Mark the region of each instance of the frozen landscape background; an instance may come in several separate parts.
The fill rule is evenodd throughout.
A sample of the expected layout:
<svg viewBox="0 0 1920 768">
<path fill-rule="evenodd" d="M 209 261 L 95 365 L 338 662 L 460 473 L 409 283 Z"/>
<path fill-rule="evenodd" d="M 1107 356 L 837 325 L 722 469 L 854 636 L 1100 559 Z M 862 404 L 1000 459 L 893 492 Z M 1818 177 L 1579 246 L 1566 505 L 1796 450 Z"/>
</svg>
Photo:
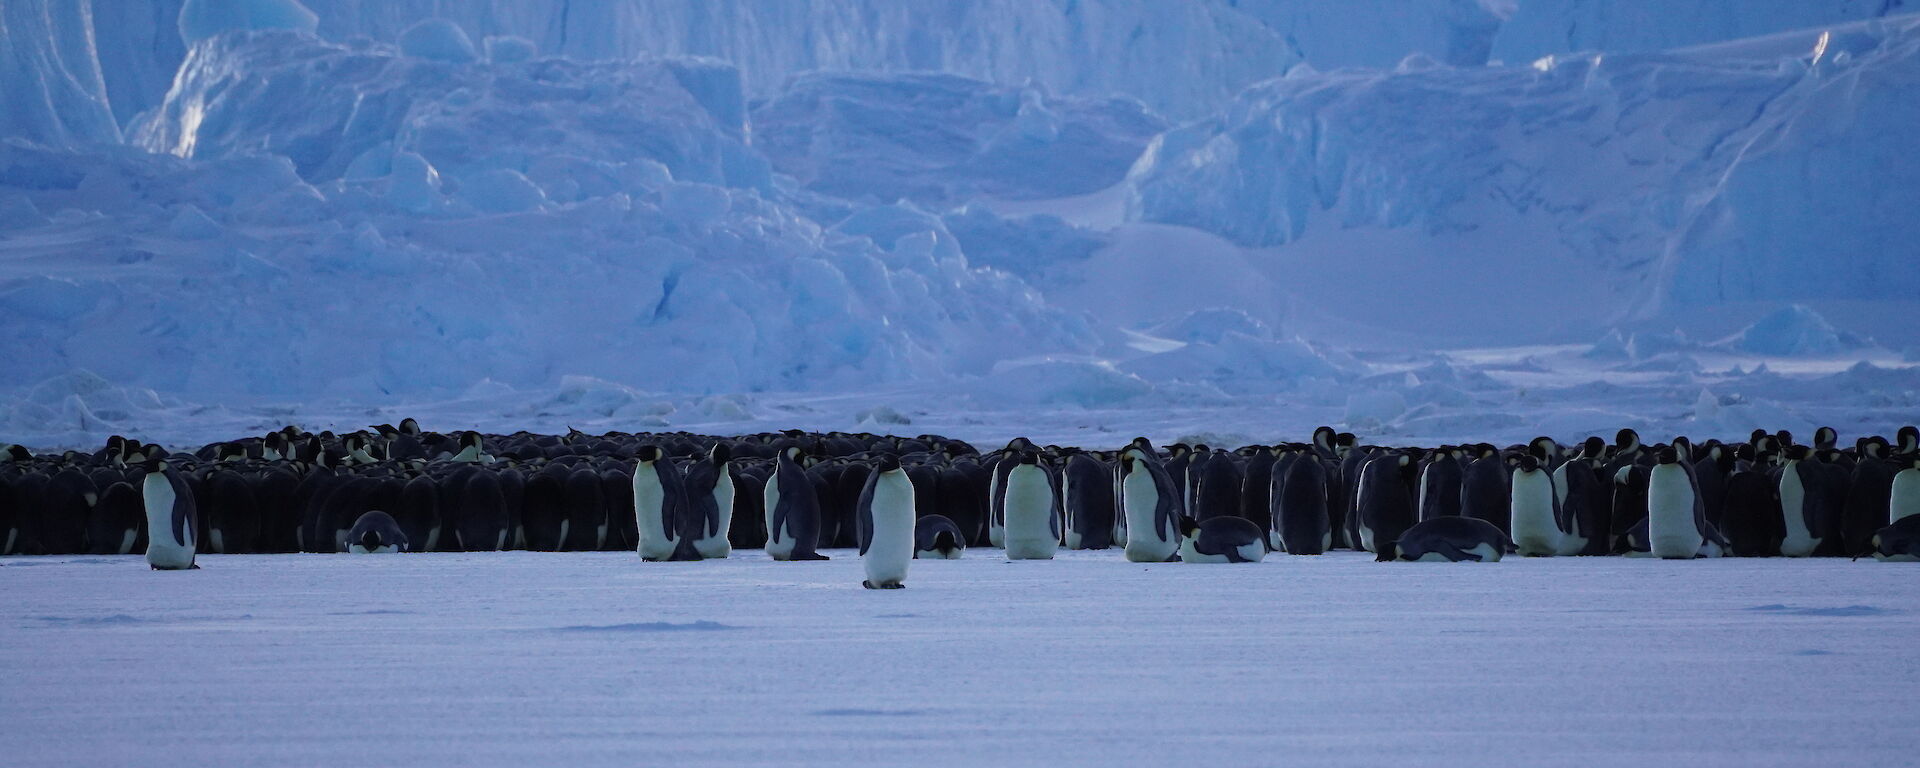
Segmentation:
<svg viewBox="0 0 1920 768">
<path fill-rule="evenodd" d="M 1651 436 L 1739 437 L 1755 427 L 1885 433 L 1920 416 L 1920 253 L 1920 20 L 1899 0 L 1506 0 L 1159 2 L 780 2 L 776 0 L 112 2 L 9 0 L 0 21 L 0 437 L 38 447 L 94 445 L 109 434 L 191 443 L 280 427 L 351 428 L 413 415 L 437 429 L 849 429 L 1116 445 L 1135 435 L 1270 443 L 1327 423 L 1390 443 L 1577 438 L 1633 425 Z"/>
</svg>

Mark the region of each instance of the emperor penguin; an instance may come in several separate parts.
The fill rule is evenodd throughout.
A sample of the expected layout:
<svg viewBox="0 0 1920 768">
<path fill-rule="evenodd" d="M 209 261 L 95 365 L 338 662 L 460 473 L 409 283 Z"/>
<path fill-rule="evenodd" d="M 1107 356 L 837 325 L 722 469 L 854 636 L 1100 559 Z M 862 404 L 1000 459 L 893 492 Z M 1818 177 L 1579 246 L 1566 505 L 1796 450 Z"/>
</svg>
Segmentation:
<svg viewBox="0 0 1920 768">
<path fill-rule="evenodd" d="M 1328 512 L 1326 469 L 1318 453 L 1296 456 L 1282 471 L 1277 463 L 1274 471 L 1281 479 L 1273 494 L 1273 530 L 1282 550 L 1291 555 L 1323 555 L 1332 545 L 1332 531 Z"/>
<path fill-rule="evenodd" d="M 1061 505 L 1066 517 L 1064 533 L 1065 547 L 1070 550 L 1104 550 L 1113 545 L 1115 503 L 1111 473 L 1102 462 L 1084 453 L 1076 453 L 1067 458 L 1060 480 Z"/>
<path fill-rule="evenodd" d="M 1509 543 L 1507 536 L 1490 522 L 1467 516 L 1442 516 L 1420 522 L 1405 531 L 1398 541 L 1382 543 L 1376 559 L 1381 562 L 1396 560 L 1419 562 L 1498 562 L 1503 556 Z"/>
<path fill-rule="evenodd" d="M 1540 463 L 1538 457 L 1530 453 L 1520 457 L 1511 475 L 1509 526 L 1517 553 L 1525 557 L 1558 556 L 1566 549 L 1565 534 L 1560 526 L 1560 513 L 1556 488 L 1551 475 Z"/>
<path fill-rule="evenodd" d="M 1169 561 L 1176 556 L 1182 540 L 1177 521 L 1185 514 L 1179 490 L 1146 438 L 1138 438 L 1121 453 L 1118 471 L 1120 504 L 1127 529 L 1124 554 L 1128 561 L 1154 563 Z"/>
<path fill-rule="evenodd" d="M 1890 523 L 1891 493 L 1897 466 L 1873 455 L 1875 444 L 1862 439 L 1858 447 L 1858 459 L 1849 476 L 1842 516 L 1842 537 L 1844 554 L 1858 556 L 1871 550 L 1869 542 L 1873 534 Z"/>
<path fill-rule="evenodd" d="M 1785 533 L 1780 549 L 1782 555 L 1789 557 L 1805 557 L 1813 555 L 1825 542 L 1825 533 L 1835 512 L 1827 503 L 1829 496 L 1825 488 L 1828 476 L 1806 446 L 1795 445 L 1785 450 L 1785 461 L 1779 469 L 1778 494 L 1783 514 Z"/>
<path fill-rule="evenodd" d="M 1909 562 L 1920 561 L 1920 516 L 1908 516 L 1877 531 L 1870 539 L 1870 553 L 1877 560 L 1885 562 Z"/>
<path fill-rule="evenodd" d="M 960 559 L 966 546 L 966 538 L 958 525 L 946 516 L 935 514 L 919 518 L 915 525 L 915 559 Z"/>
<path fill-rule="evenodd" d="M 915 551 L 916 504 L 913 486 L 907 472 L 900 467 L 897 457 L 884 454 L 877 462 L 857 501 L 855 512 L 860 531 L 862 562 L 866 577 L 863 586 L 869 589 L 901 589 Z"/>
<path fill-rule="evenodd" d="M 1009 560 L 1053 559 L 1061 541 L 1060 518 L 1056 515 L 1057 501 L 1052 480 L 1038 453 L 1026 450 L 1012 458 L 1013 465 L 1006 475 L 1003 506 L 1005 551 Z"/>
<path fill-rule="evenodd" d="M 1911 516 L 1920 515 L 1920 453 L 1910 453 L 1899 457 L 1897 461 L 1901 464 L 1901 469 L 1894 475 L 1889 493 L 1888 523 L 1894 523 Z"/>
<path fill-rule="evenodd" d="M 146 515 L 149 538 L 146 558 L 153 570 L 179 570 L 196 569 L 196 508 L 194 495 L 180 472 L 164 459 L 154 458 L 145 462 L 147 474 L 142 482 L 142 494 Z"/>
<path fill-rule="evenodd" d="M 1014 459 L 1022 453 L 1037 452 L 1038 448 L 1026 437 L 1017 437 L 1009 442 L 1007 446 L 999 451 L 994 463 L 989 490 L 988 540 L 992 547 L 1004 547 L 1005 529 L 1004 508 L 1008 475 L 1016 464 Z"/>
<path fill-rule="evenodd" d="M 764 550 L 775 561 L 827 560 L 831 558 L 816 552 L 819 541 L 821 517 L 818 495 L 812 479 L 800 462 L 803 452 L 798 446 L 789 446 L 777 456 L 774 474 L 766 481 L 763 499 L 768 537 Z"/>
<path fill-rule="evenodd" d="M 707 456 L 686 468 L 684 480 L 687 505 L 680 536 L 690 539 L 692 548 L 699 557 L 705 559 L 723 559 L 731 555 L 730 532 L 734 510 L 735 488 L 729 468 L 730 450 L 725 442 L 715 442 Z"/>
<path fill-rule="evenodd" d="M 1261 562 L 1267 550 L 1267 542 L 1258 525 L 1237 515 L 1212 517 L 1205 520 L 1196 520 L 1190 517 L 1182 517 L 1181 524 L 1183 537 L 1180 549 L 1181 561 L 1188 563 L 1240 563 Z"/>
<path fill-rule="evenodd" d="M 638 541 L 636 549 L 643 560 L 659 561 L 673 559 L 681 544 L 679 521 L 685 506 L 685 490 L 682 477 L 676 465 L 656 445 L 643 445 L 634 453 L 637 464 L 631 477 Z"/>
<path fill-rule="evenodd" d="M 1404 452 L 1388 452 L 1369 460 L 1361 471 L 1355 507 L 1359 520 L 1359 534 L 1362 548 L 1370 552 L 1377 552 L 1377 543 L 1385 541 L 1394 541 L 1415 522 L 1416 509 L 1408 477 L 1416 470 L 1412 456 Z"/>
<path fill-rule="evenodd" d="M 355 554 L 382 554 L 408 551 L 409 539 L 396 520 L 385 511 L 371 510 L 360 516 L 353 525 L 347 536 L 347 552 Z"/>
<path fill-rule="evenodd" d="M 1724 550 L 1724 541 L 1720 541 L 1717 533 L 1705 531 L 1704 507 L 1688 464 L 1683 463 L 1678 450 L 1671 445 L 1658 449 L 1656 463 L 1649 472 L 1647 496 L 1647 525 L 1649 550 L 1652 556 L 1664 559 L 1691 559 L 1703 556 L 1719 556 Z"/>
</svg>

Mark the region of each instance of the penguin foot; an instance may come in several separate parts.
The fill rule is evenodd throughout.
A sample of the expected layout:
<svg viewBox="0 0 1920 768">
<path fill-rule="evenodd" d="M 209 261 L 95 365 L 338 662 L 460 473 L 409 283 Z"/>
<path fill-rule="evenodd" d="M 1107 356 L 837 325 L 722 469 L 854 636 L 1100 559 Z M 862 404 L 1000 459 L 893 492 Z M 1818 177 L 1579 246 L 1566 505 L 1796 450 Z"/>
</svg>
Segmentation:
<svg viewBox="0 0 1920 768">
<path fill-rule="evenodd" d="M 905 589 L 904 585 L 899 583 L 883 584 L 877 585 L 869 580 L 863 580 L 862 585 L 868 589 Z"/>
</svg>

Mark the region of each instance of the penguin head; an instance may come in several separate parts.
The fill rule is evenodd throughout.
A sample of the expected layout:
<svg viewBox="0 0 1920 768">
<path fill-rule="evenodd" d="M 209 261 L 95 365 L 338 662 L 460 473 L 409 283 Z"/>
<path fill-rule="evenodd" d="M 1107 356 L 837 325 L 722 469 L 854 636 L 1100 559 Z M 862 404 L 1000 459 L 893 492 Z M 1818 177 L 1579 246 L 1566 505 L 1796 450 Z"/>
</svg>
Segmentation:
<svg viewBox="0 0 1920 768">
<path fill-rule="evenodd" d="M 731 450 L 725 442 L 716 442 L 708 452 L 708 461 L 715 465 L 724 465 L 731 459 Z"/>
<path fill-rule="evenodd" d="M 1837 445 L 1838 439 L 1837 431 L 1831 427 L 1823 426 L 1816 429 L 1814 437 L 1814 447 L 1822 449 L 1832 449 Z"/>
<path fill-rule="evenodd" d="M 421 428 L 416 420 L 410 416 L 402 420 L 398 428 L 399 432 L 410 435 L 417 436 L 422 434 Z"/>
<path fill-rule="evenodd" d="M 1793 446 L 1795 443 L 1791 431 L 1783 429 L 1777 431 L 1774 435 L 1775 440 L 1782 446 Z"/>
<path fill-rule="evenodd" d="M 1019 465 L 1036 466 L 1040 463 L 1040 456 L 1038 452 L 1032 451 L 1023 451 L 1015 456 L 1015 463 Z"/>
<path fill-rule="evenodd" d="M 1529 448 L 1540 448 L 1540 455 L 1548 456 L 1552 456 L 1558 452 L 1559 447 L 1558 442 L 1547 436 L 1539 436 L 1530 441 Z"/>
<path fill-rule="evenodd" d="M 635 453 L 635 459 L 642 463 L 651 463 L 657 461 L 661 458 L 661 451 L 658 446 L 649 444 L 641 446 Z"/>
<path fill-rule="evenodd" d="M 1641 445 L 1638 433 L 1629 428 L 1620 430 L 1616 433 L 1615 446 L 1617 452 L 1630 452 L 1638 449 Z"/>
<path fill-rule="evenodd" d="M 1801 445 L 1789 445 L 1784 452 L 1784 456 L 1787 461 L 1808 461 L 1814 459 L 1811 449 L 1807 446 Z"/>
<path fill-rule="evenodd" d="M 1856 443 L 1856 453 L 1860 456 L 1874 458 L 1885 458 L 1889 446 L 1885 439 L 1877 436 L 1860 437 Z"/>
<path fill-rule="evenodd" d="M 1540 462 L 1538 458 L 1530 453 L 1519 454 L 1515 460 L 1514 466 L 1518 471 L 1529 473 L 1538 471 L 1540 468 Z"/>
<path fill-rule="evenodd" d="M 1679 459 L 1679 453 L 1672 445 L 1660 447 L 1656 455 L 1656 463 L 1664 465 L 1678 464 Z"/>
<path fill-rule="evenodd" d="M 1337 433 L 1331 427 L 1323 425 L 1315 429 L 1312 436 L 1312 443 L 1317 447 L 1327 450 L 1332 450 Z"/>
<path fill-rule="evenodd" d="M 483 439 L 480 433 L 476 431 L 467 431 L 463 433 L 461 441 L 463 448 L 468 448 L 481 449 L 483 446 Z"/>
<path fill-rule="evenodd" d="M 1908 452 L 1920 450 L 1920 427 L 1909 425 L 1900 428 L 1897 432 L 1896 441 L 1902 451 Z"/>
<path fill-rule="evenodd" d="M 1154 453 L 1155 450 L 1149 439 L 1143 436 L 1139 436 L 1130 442 L 1128 447 L 1150 454 Z"/>
<path fill-rule="evenodd" d="M 897 471 L 901 469 L 900 461 L 896 456 L 889 454 L 882 454 L 875 462 L 873 468 L 875 472 L 883 473 Z"/>
<path fill-rule="evenodd" d="M 1596 436 L 1589 436 L 1583 444 L 1583 457 L 1591 461 L 1596 461 L 1601 459 L 1605 456 L 1606 445 L 1605 441 Z"/>
<path fill-rule="evenodd" d="M 15 462 L 27 462 L 32 460 L 32 453 L 23 446 L 15 444 L 11 444 L 7 446 L 6 455 L 9 460 Z"/>
<path fill-rule="evenodd" d="M 1677 436 L 1672 440 L 1671 444 L 1682 461 L 1692 461 L 1694 452 L 1690 439 L 1684 436 Z"/>
<path fill-rule="evenodd" d="M 367 550 L 372 551 L 377 549 L 384 545 L 383 538 L 378 530 L 370 529 L 363 532 L 359 540 L 359 544 Z"/>
<path fill-rule="evenodd" d="M 1182 514 L 1179 520 L 1179 529 L 1182 535 L 1192 539 L 1195 536 L 1198 529 L 1198 522 L 1195 518 Z"/>
</svg>

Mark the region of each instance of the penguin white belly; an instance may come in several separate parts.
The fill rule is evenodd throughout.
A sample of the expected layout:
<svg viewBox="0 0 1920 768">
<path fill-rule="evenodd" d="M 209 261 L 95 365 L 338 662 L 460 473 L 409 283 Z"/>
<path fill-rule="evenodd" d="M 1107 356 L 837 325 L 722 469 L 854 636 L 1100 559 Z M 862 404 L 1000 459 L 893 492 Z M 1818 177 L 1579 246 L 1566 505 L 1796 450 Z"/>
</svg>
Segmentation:
<svg viewBox="0 0 1920 768">
<path fill-rule="evenodd" d="M 784 526 L 776 526 L 775 517 L 780 498 L 779 484 L 776 476 L 767 480 L 763 494 L 765 522 L 768 533 L 768 539 L 764 549 L 769 556 L 776 560 L 786 560 L 791 558 L 795 545 L 795 540 L 784 531 Z"/>
<path fill-rule="evenodd" d="M 703 559 L 725 559 L 732 553 L 729 538 L 734 499 L 734 488 L 730 477 L 724 471 L 720 476 L 713 492 L 713 497 L 719 516 L 717 532 L 712 535 L 703 535 L 694 542 L 694 547 Z"/>
<path fill-rule="evenodd" d="M 866 551 L 862 558 L 867 585 L 874 588 L 888 588 L 898 586 L 905 580 L 915 547 L 914 541 L 915 513 L 912 487 L 903 472 L 897 470 L 884 473 L 875 484 L 870 510 L 872 529 Z"/>
<path fill-rule="evenodd" d="M 1129 562 L 1166 562 L 1177 550 L 1178 543 L 1168 540 L 1164 526 L 1156 526 L 1155 515 L 1159 500 L 1158 488 L 1149 472 L 1144 469 L 1138 469 L 1127 474 L 1122 485 L 1122 504 L 1127 532 L 1123 553 Z"/>
<path fill-rule="evenodd" d="M 560 525 L 557 542 L 559 543 L 559 548 L 564 548 L 566 543 L 569 539 L 571 521 L 568 519 L 562 519 Z"/>
<path fill-rule="evenodd" d="M 1278 530 L 1268 532 L 1267 536 L 1269 547 L 1276 552 L 1285 552 L 1286 550 Z"/>
<path fill-rule="evenodd" d="M 1785 536 L 1781 544 L 1781 555 L 1788 557 L 1806 557 L 1811 555 L 1819 542 L 1807 526 L 1804 508 L 1806 493 L 1798 472 L 1797 462 L 1790 462 L 1782 469 L 1779 486 L 1781 508 L 1783 512 Z"/>
<path fill-rule="evenodd" d="M 1053 509 L 1052 489 L 1044 470 L 1032 465 L 1016 466 L 1009 474 L 1004 505 L 1005 524 L 1004 531 L 1006 555 L 1009 560 L 1034 559 L 1052 559 L 1058 549 L 1060 539 L 1054 532 L 1052 521 Z"/>
<path fill-rule="evenodd" d="M 441 533 L 441 526 L 436 524 L 428 531 L 426 547 L 422 551 L 433 552 L 438 550 L 438 546 Z"/>
<path fill-rule="evenodd" d="M 638 542 L 636 549 L 641 558 L 652 560 L 665 560 L 673 555 L 677 542 L 665 517 L 666 495 L 655 468 L 650 465 L 641 465 L 634 473 L 633 486 Z"/>
<path fill-rule="evenodd" d="M 1512 476 L 1512 488 L 1510 508 L 1510 530 L 1517 552 L 1524 556 L 1552 556 L 1561 554 L 1564 536 L 1555 518 L 1553 505 L 1555 490 L 1547 475 L 1540 471 L 1515 471 Z"/>
<path fill-rule="evenodd" d="M 1896 474 L 1891 488 L 1889 508 L 1889 524 L 1916 514 L 1920 514 L 1920 470 L 1909 467 Z"/>
<path fill-rule="evenodd" d="M 1650 475 L 1648 494 L 1648 524 L 1650 549 L 1653 556 L 1665 559 L 1693 559 L 1698 555 L 1703 541 L 1694 516 L 1694 488 L 1686 471 L 1677 464 L 1662 464 L 1654 467 Z"/>
<path fill-rule="evenodd" d="M 148 473 L 143 481 L 142 492 L 150 535 L 146 559 L 152 567 L 162 569 L 184 569 L 193 566 L 195 553 L 194 533 L 190 521 L 185 530 L 185 542 L 177 541 L 173 534 L 173 509 L 176 502 L 176 495 L 171 484 L 162 473 Z"/>
<path fill-rule="evenodd" d="M 1185 563 L 1200 563 L 1209 564 L 1227 563 L 1231 560 L 1225 555 L 1215 555 L 1203 554 L 1197 551 L 1195 537 L 1183 537 L 1179 549 L 1181 561 Z"/>
<path fill-rule="evenodd" d="M 1482 543 L 1468 550 L 1468 553 L 1476 555 L 1481 559 L 1477 562 L 1499 562 L 1504 554 L 1500 546 L 1490 543 Z"/>
<path fill-rule="evenodd" d="M 225 553 L 224 540 L 223 534 L 220 528 L 215 527 L 210 529 L 210 543 L 212 548 L 211 551 L 215 553 Z"/>
<path fill-rule="evenodd" d="M 133 547 L 137 539 L 137 530 L 129 529 L 123 535 L 122 541 L 118 549 L 117 553 L 123 555 L 130 554 Z M 12 541 L 10 537 L 7 546 L 7 551 L 11 551 Z"/>
<path fill-rule="evenodd" d="M 1571 530 L 1562 533 L 1559 547 L 1556 553 L 1559 556 L 1575 556 L 1580 554 L 1585 548 L 1588 542 L 1587 537 L 1581 536 Z M 1577 527 L 1577 522 L 1571 524 Z"/>
<path fill-rule="evenodd" d="M 1363 521 L 1356 524 L 1360 535 L 1362 549 L 1367 552 L 1374 553 L 1378 551 L 1376 544 L 1374 531 Z"/>
<path fill-rule="evenodd" d="M 388 544 L 370 549 L 359 543 L 353 543 L 348 546 L 348 552 L 352 554 L 385 554 L 396 553 L 399 551 L 397 545 Z"/>
</svg>

